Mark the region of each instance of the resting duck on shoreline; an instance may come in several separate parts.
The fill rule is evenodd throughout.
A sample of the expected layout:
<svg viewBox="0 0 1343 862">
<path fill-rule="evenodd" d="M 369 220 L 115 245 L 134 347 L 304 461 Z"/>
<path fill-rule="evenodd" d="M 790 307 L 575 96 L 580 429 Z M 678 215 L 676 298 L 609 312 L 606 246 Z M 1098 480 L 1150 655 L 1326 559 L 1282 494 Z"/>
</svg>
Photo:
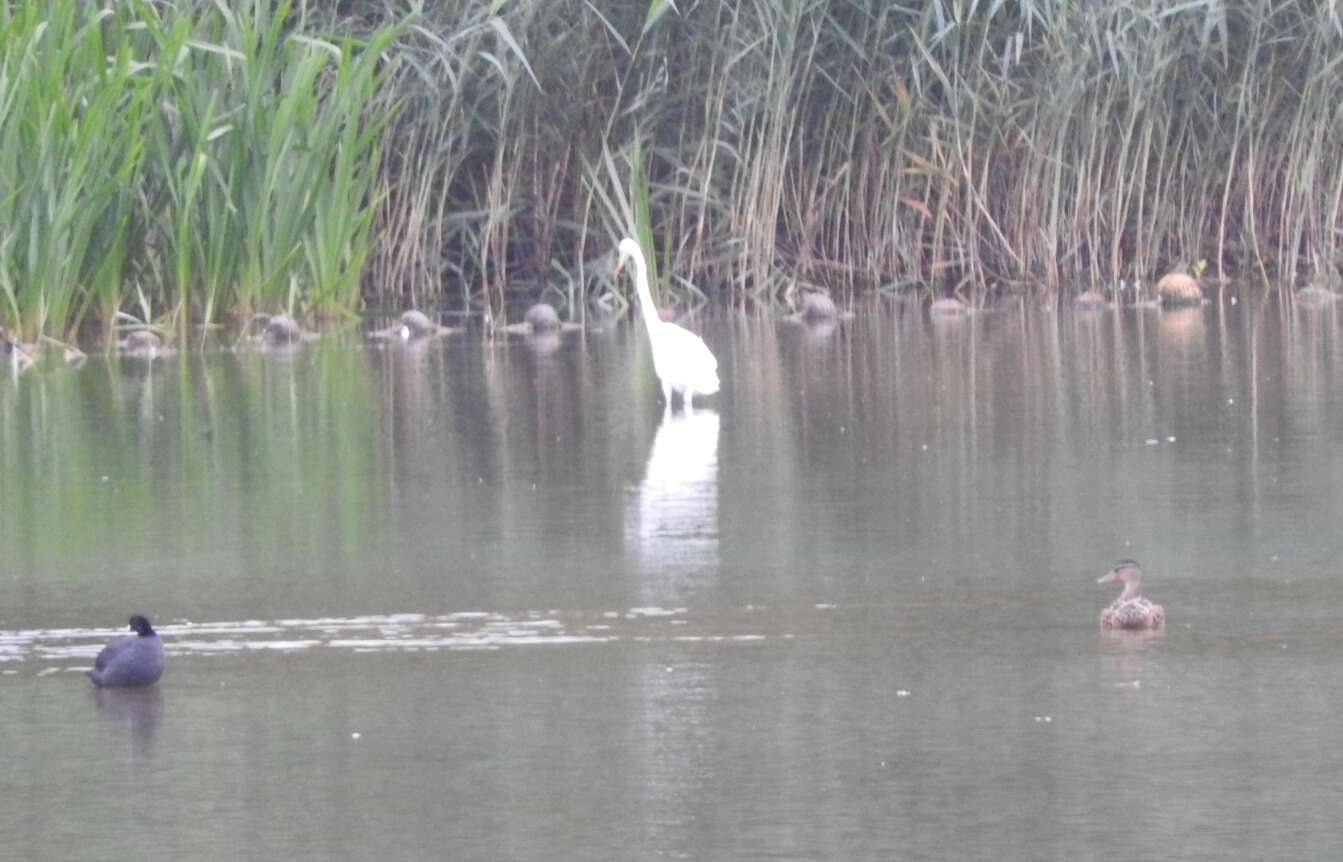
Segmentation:
<svg viewBox="0 0 1343 862">
<path fill-rule="evenodd" d="M 1110 629 L 1142 630 L 1161 628 L 1164 623 L 1164 610 L 1161 605 L 1154 604 L 1141 595 L 1141 568 L 1137 561 L 1130 559 L 1122 559 L 1115 564 L 1111 571 L 1099 579 L 1098 583 L 1120 581 L 1124 583 L 1124 590 L 1100 615 L 1101 628 Z"/>
</svg>

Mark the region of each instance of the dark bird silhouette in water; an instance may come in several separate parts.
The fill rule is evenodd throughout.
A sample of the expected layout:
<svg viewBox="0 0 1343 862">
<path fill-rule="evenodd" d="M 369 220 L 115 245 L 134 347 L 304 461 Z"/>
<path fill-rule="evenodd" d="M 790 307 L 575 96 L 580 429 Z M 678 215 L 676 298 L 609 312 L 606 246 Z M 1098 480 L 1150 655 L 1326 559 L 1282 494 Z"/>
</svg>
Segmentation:
<svg viewBox="0 0 1343 862">
<path fill-rule="evenodd" d="M 119 636 L 107 644 L 98 655 L 92 669 L 87 672 L 91 680 L 100 687 L 124 686 L 148 686 L 158 681 L 164 669 L 164 654 L 162 642 L 146 617 L 137 614 L 130 617 L 129 626 L 137 634 Z"/>
</svg>

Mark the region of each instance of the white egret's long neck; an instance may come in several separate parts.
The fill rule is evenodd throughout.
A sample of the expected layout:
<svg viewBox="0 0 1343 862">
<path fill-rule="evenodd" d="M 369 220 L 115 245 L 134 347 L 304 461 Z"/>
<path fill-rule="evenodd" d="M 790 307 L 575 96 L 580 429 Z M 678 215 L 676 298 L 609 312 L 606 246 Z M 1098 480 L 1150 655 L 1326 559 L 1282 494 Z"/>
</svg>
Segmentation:
<svg viewBox="0 0 1343 862">
<path fill-rule="evenodd" d="M 645 262 L 641 254 L 633 256 L 633 262 L 635 273 L 636 288 L 639 296 L 641 312 L 647 327 L 650 332 L 654 331 L 662 322 L 654 305 L 649 284 Z"/>
</svg>

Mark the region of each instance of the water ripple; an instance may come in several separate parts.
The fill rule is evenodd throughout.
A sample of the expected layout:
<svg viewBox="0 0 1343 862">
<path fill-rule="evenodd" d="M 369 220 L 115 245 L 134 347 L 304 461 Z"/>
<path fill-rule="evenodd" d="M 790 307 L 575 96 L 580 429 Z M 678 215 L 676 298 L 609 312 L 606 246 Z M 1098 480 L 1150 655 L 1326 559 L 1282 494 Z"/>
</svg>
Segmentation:
<svg viewBox="0 0 1343 862">
<path fill-rule="evenodd" d="M 793 638 L 793 634 L 777 630 L 780 619 L 751 607 L 735 614 L 718 614 L 711 620 L 696 619 L 686 608 L 640 607 L 619 611 L 572 612 L 530 611 L 512 615 L 485 611 L 469 611 L 435 615 L 410 613 L 300 619 L 199 622 L 181 620 L 158 626 L 168 655 L 180 657 L 262 651 L 293 653 L 315 650 L 347 650 L 355 652 L 426 652 L 464 650 L 494 650 L 513 647 L 606 644 L 615 642 L 736 643 Z M 56 629 L 0 630 L 0 675 L 49 675 L 63 670 L 76 671 L 87 667 L 105 643 L 125 630 L 98 628 L 64 628 Z"/>
</svg>

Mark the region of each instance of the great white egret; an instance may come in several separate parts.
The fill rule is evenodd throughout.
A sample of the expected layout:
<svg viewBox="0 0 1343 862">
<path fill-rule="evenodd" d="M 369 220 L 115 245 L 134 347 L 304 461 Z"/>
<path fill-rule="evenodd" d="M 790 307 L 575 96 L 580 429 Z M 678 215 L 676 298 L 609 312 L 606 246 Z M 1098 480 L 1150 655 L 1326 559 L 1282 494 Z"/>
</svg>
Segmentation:
<svg viewBox="0 0 1343 862">
<path fill-rule="evenodd" d="M 701 338 L 675 324 L 661 320 L 654 305 L 648 280 L 646 262 L 638 243 L 633 238 L 623 238 L 618 245 L 619 259 L 617 274 L 627 260 L 633 260 L 635 281 L 642 315 L 648 332 L 655 372 L 661 384 L 666 403 L 665 410 L 670 411 L 673 391 L 681 394 L 685 411 L 693 410 L 692 400 L 696 394 L 708 395 L 718 392 L 717 360 Z"/>
</svg>

